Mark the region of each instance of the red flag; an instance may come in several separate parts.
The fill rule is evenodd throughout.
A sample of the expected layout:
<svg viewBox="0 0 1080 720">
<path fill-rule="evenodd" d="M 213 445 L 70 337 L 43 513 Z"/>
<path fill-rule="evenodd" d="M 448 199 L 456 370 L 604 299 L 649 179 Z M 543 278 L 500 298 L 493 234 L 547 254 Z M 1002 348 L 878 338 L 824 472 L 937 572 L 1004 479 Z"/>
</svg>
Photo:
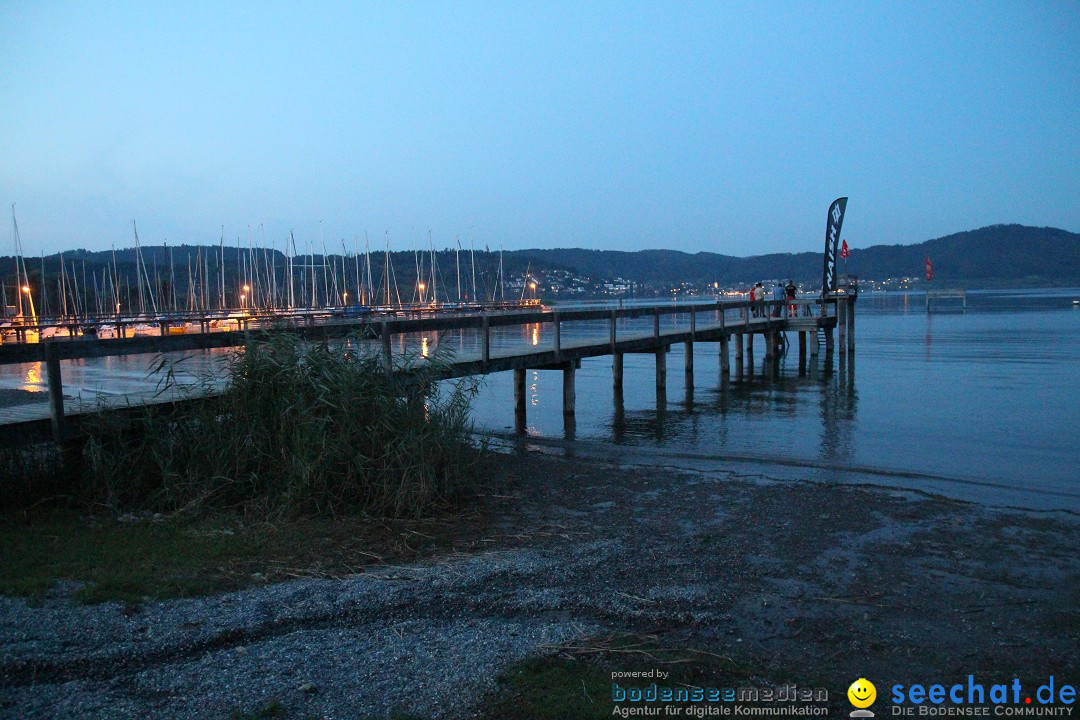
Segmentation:
<svg viewBox="0 0 1080 720">
<path fill-rule="evenodd" d="M 845 238 L 842 242 L 842 246 L 840 252 L 840 257 L 843 259 L 847 259 L 850 254 L 848 246 Z"/>
<path fill-rule="evenodd" d="M 926 271 L 926 279 L 928 282 L 933 280 L 933 270 L 931 260 L 927 255 L 925 263 Z"/>
</svg>

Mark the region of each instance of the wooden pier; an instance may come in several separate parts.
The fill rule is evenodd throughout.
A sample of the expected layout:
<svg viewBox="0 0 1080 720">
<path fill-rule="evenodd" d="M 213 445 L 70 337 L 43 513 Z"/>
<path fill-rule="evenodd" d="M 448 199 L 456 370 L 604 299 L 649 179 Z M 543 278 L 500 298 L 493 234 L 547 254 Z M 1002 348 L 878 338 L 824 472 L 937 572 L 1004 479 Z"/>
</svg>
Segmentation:
<svg viewBox="0 0 1080 720">
<path fill-rule="evenodd" d="M 693 387 L 695 345 L 714 342 L 718 347 L 720 375 L 732 376 L 732 342 L 735 377 L 754 372 L 755 337 L 761 336 L 766 375 L 774 372 L 783 349 L 782 334 L 796 332 L 800 372 L 805 368 L 807 352 L 816 357 L 822 338 L 827 352 L 854 353 L 855 296 L 838 293 L 824 299 L 758 302 L 728 301 L 611 308 L 515 310 L 432 314 L 427 316 L 364 318 L 324 317 L 315 322 L 253 324 L 234 331 L 105 339 L 50 340 L 45 342 L 0 345 L 0 364 L 44 362 L 49 402 L 0 409 L 0 446 L 11 447 L 52 440 L 62 442 L 79 434 L 83 420 L 98 412 L 131 412 L 147 406 L 180 402 L 181 397 L 146 393 L 116 396 L 111 402 L 79 403 L 64 402 L 62 360 L 243 346 L 254 332 L 291 332 L 312 340 L 337 338 L 360 333 L 377 341 L 388 373 L 394 366 L 394 336 L 463 330 L 477 333 L 479 352 L 458 356 L 444 368 L 446 378 L 514 371 L 514 411 L 517 428 L 526 427 L 526 370 L 534 369 L 563 371 L 563 415 L 572 425 L 576 410 L 576 370 L 585 359 L 612 355 L 613 393 L 621 397 L 625 353 L 647 353 L 655 356 L 657 398 L 662 401 L 666 390 L 668 348 L 683 342 L 687 387 Z M 501 327 L 548 325 L 550 341 L 546 346 L 498 347 L 495 330 Z M 565 329 L 573 323 L 589 323 L 586 334 L 564 341 Z"/>
<path fill-rule="evenodd" d="M 929 315 L 932 309 L 932 301 L 946 300 L 951 299 L 960 301 L 962 310 L 966 312 L 967 306 L 967 293 L 966 289 L 961 288 L 959 289 L 937 289 L 927 290 L 926 295 L 926 310 Z"/>
</svg>

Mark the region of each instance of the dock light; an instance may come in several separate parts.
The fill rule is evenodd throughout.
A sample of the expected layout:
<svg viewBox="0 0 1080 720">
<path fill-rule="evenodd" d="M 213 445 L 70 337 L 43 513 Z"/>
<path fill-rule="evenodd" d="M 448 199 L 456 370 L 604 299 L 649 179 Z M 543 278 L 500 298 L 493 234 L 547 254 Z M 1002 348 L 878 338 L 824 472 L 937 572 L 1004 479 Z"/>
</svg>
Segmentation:
<svg viewBox="0 0 1080 720">
<path fill-rule="evenodd" d="M 30 292 L 30 287 L 26 285 L 25 284 L 22 288 L 22 291 L 25 293 L 29 294 Z"/>
<path fill-rule="evenodd" d="M 420 282 L 418 286 L 420 291 L 424 291 L 426 287 L 426 285 L 424 282 Z"/>
<path fill-rule="evenodd" d="M 530 282 L 530 288 L 531 290 L 535 291 L 537 287 L 537 283 L 534 281 L 532 282 Z"/>
<path fill-rule="evenodd" d="M 347 303 L 348 293 L 347 291 L 343 293 L 343 301 L 346 305 Z"/>
<path fill-rule="evenodd" d="M 246 293 L 250 291 L 250 286 L 246 284 L 243 287 L 243 291 Z"/>
</svg>

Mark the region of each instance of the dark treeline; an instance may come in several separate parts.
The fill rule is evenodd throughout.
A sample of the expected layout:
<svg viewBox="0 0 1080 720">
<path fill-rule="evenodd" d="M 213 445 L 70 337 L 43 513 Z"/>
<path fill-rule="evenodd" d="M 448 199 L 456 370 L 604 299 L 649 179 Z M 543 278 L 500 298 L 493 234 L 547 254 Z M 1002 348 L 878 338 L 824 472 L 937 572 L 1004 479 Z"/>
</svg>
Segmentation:
<svg viewBox="0 0 1080 720">
<path fill-rule="evenodd" d="M 65 306 L 70 314 L 109 314 L 118 301 L 124 312 L 210 310 L 242 307 L 319 307 L 364 304 L 431 302 L 436 292 L 438 302 L 518 300 L 528 273 L 542 284 L 551 273 L 572 274 L 595 282 L 619 278 L 644 288 L 680 283 L 733 285 L 760 278 L 792 278 L 810 288 L 820 283 L 822 254 L 814 252 L 763 255 L 743 258 L 705 252 L 691 254 L 673 250 L 603 251 L 571 248 L 506 251 L 477 250 L 397 251 L 386 254 L 297 254 L 290 260 L 281 250 L 243 247 L 153 245 L 141 247 L 142 268 L 134 248 L 103 251 L 72 250 L 59 254 L 25 258 L 27 283 L 17 279 L 15 257 L 0 257 L 0 284 L 8 314 L 18 303 L 22 285 L 28 285 L 38 315 L 58 315 Z M 865 279 L 922 277 L 926 256 L 933 260 L 936 281 L 974 285 L 1055 285 L 1080 283 L 1080 235 L 1059 229 L 999 224 L 911 245 L 852 247 L 846 269 Z M 291 302 L 287 279 L 292 270 Z"/>
<path fill-rule="evenodd" d="M 850 272 L 864 278 L 879 279 L 903 277 L 922 277 L 926 257 L 931 257 L 936 281 L 991 285 L 1080 284 L 1080 234 L 1058 229 L 1013 225 L 996 225 L 909 245 L 880 245 L 852 248 L 847 264 Z M 671 250 L 652 250 L 632 252 L 571 249 L 517 251 L 513 255 L 519 266 L 522 259 L 536 267 L 551 266 L 570 269 L 585 276 L 620 277 L 639 283 L 656 284 L 687 282 L 700 284 L 718 282 L 723 286 L 763 278 L 791 278 L 812 288 L 820 285 L 823 261 L 822 252 L 770 254 L 742 258 L 706 252 L 692 254 Z"/>
</svg>

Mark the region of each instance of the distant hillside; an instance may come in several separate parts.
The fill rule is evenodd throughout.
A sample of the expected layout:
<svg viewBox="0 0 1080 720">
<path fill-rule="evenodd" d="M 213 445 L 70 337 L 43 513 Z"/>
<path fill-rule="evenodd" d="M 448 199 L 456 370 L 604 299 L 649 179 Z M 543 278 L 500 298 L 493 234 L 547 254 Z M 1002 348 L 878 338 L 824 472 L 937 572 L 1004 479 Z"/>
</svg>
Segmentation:
<svg viewBox="0 0 1080 720">
<path fill-rule="evenodd" d="M 865 248 L 852 248 L 847 264 L 849 272 L 864 278 L 923 277 L 926 256 L 932 259 L 936 280 L 974 285 L 1033 284 L 1080 284 L 1080 235 L 1059 229 L 1011 225 L 996 225 L 909 245 L 878 245 Z M 722 285 L 764 278 L 792 278 L 807 284 L 821 283 L 822 259 L 821 253 L 773 254 L 743 258 L 704 252 L 692 254 L 671 250 L 652 250 L 632 252 L 569 249 L 525 250 L 505 254 L 513 258 L 515 267 L 531 262 L 534 267 L 554 267 L 592 276 L 621 277 L 640 283 L 718 282 Z"/>
<path fill-rule="evenodd" d="M 391 272 L 386 274 L 384 252 L 370 255 L 372 284 L 363 295 L 415 300 L 420 293 L 419 278 L 438 289 L 440 299 L 477 297 L 524 297 L 526 272 L 538 281 L 537 293 L 547 298 L 667 295 L 675 285 L 691 292 L 703 292 L 714 284 L 743 288 L 753 281 L 792 278 L 807 289 L 819 288 L 823 261 L 820 252 L 763 255 L 743 258 L 704 252 L 692 254 L 673 250 L 603 251 L 570 248 L 468 253 L 445 249 L 436 252 L 434 281 L 430 253 L 398 251 L 391 254 Z M 248 282 L 265 292 L 271 277 L 280 278 L 282 290 L 288 261 L 278 250 L 184 246 L 143 246 L 144 270 L 137 267 L 135 250 L 128 248 L 111 251 L 68 250 L 64 256 L 68 300 L 80 293 L 88 307 L 111 307 L 115 298 L 131 308 L 143 288 L 151 287 L 153 296 L 175 305 L 214 305 L 224 295 L 227 302 L 237 306 Z M 1080 234 L 1049 228 L 997 225 L 910 245 L 852 247 L 846 270 L 865 280 L 883 281 L 889 278 L 923 278 L 925 257 L 932 258 L 937 283 L 973 287 L 1080 285 Z M 341 298 L 341 291 L 350 291 L 354 303 L 360 295 L 365 258 L 298 256 L 293 263 L 294 291 L 300 299 L 315 296 Z M 26 259 L 32 293 L 40 305 L 56 309 L 62 305 L 59 255 Z M 14 257 L 0 257 L 0 305 L 12 306 L 17 298 Z M 499 283 L 501 258 L 504 283 Z"/>
</svg>

